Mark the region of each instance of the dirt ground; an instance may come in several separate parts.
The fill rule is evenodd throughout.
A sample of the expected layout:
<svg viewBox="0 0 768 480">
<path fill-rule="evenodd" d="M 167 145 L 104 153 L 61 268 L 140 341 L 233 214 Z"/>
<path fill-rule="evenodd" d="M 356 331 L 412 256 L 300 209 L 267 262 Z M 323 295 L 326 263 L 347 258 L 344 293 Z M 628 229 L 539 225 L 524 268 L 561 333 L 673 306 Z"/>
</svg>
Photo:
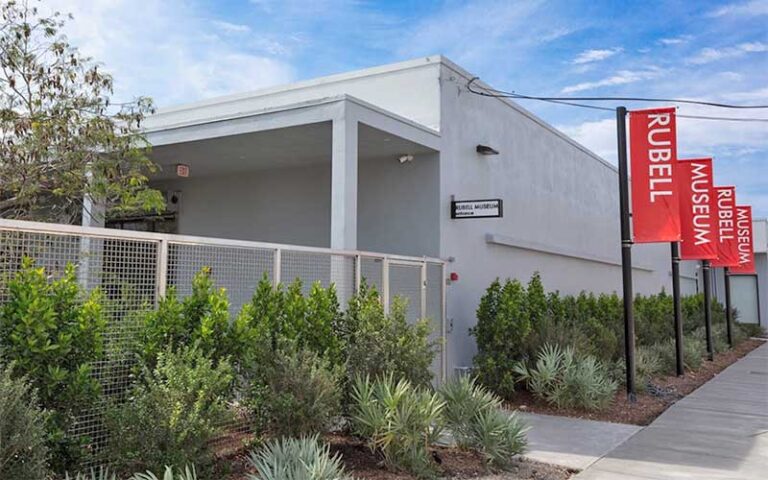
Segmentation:
<svg viewBox="0 0 768 480">
<path fill-rule="evenodd" d="M 540 413 L 639 425 L 647 425 L 676 401 L 694 390 L 731 364 L 765 342 L 757 340 L 747 340 L 732 350 L 716 355 L 714 362 L 704 361 L 698 371 L 686 373 L 683 377 L 670 376 L 653 379 L 658 395 L 646 392 L 639 394 L 636 403 L 628 403 L 624 390 L 618 391 L 610 407 L 603 411 L 595 412 L 556 409 L 535 398 L 529 392 L 521 391 L 506 405 L 512 409 Z M 521 458 L 515 459 L 508 471 L 495 471 L 488 468 L 479 454 L 446 447 L 435 447 L 432 452 L 439 478 L 459 480 L 466 479 L 501 480 L 567 480 L 575 474 L 574 470 Z M 379 454 L 372 453 L 360 439 L 338 434 L 328 434 L 323 439 L 330 444 L 331 452 L 341 456 L 347 473 L 360 480 L 415 480 L 415 477 L 405 472 L 394 472 L 386 469 Z M 241 448 L 249 435 L 238 433 L 225 440 L 220 440 L 217 444 L 221 468 L 219 477 L 228 480 L 246 480 L 246 475 L 253 472 Z"/>
<path fill-rule="evenodd" d="M 436 470 L 440 478 L 447 479 L 540 480 L 567 480 L 577 472 L 573 470 L 520 458 L 514 460 L 507 471 L 494 470 L 487 468 L 480 454 L 447 447 L 435 447 L 432 452 Z M 357 439 L 347 436 L 330 433 L 323 438 L 330 444 L 331 453 L 341 455 L 346 472 L 354 478 L 362 480 L 415 480 L 415 477 L 405 472 L 390 471 L 384 466 L 380 455 L 370 451 L 364 443 Z M 247 474 L 253 473 L 244 454 L 232 454 L 220 462 L 228 469 L 226 480 L 245 480 Z"/>
<path fill-rule="evenodd" d="M 675 402 L 705 383 L 727 367 L 751 351 L 764 343 L 763 341 L 750 339 L 743 342 L 732 350 L 715 355 L 715 359 L 711 362 L 704 360 L 698 371 L 688 371 L 683 377 L 669 376 L 652 379 L 657 395 L 646 392 L 638 394 L 636 403 L 630 403 L 623 388 L 618 391 L 610 407 L 602 411 L 594 412 L 575 409 L 558 409 L 547 404 L 525 391 L 517 392 L 514 398 L 507 403 L 507 408 L 537 413 L 556 415 L 644 426 L 649 424 Z"/>
</svg>

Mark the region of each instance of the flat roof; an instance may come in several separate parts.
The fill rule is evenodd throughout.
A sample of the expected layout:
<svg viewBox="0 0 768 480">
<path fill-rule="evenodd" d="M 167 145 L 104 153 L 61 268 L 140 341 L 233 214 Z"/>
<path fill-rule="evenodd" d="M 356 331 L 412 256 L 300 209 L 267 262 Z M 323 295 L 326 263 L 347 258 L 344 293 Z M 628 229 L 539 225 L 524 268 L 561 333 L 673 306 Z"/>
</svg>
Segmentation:
<svg viewBox="0 0 768 480">
<path fill-rule="evenodd" d="M 251 91 L 212 98 L 165 108 L 159 108 L 156 113 L 147 119 L 147 132 L 153 132 L 182 126 L 178 123 L 165 123 L 163 118 L 166 114 L 170 116 L 188 111 L 193 111 L 211 107 L 236 103 L 276 94 L 307 89 L 352 79 L 368 77 L 390 72 L 419 68 L 430 65 L 442 65 L 468 80 L 476 77 L 475 85 L 483 89 L 492 89 L 489 85 L 443 55 L 431 55 L 414 59 L 295 82 Z M 616 173 L 618 168 L 589 149 L 517 103 L 507 98 L 495 97 L 495 100 L 500 101 L 588 155 Z M 360 104 L 415 127 L 437 134 L 435 130 L 382 108 L 351 96 L 346 96 Z M 338 100 L 338 97 L 319 96 L 313 100 L 283 105 L 280 109 L 287 109 L 330 101 Z M 211 115 L 198 120 L 186 123 L 186 125 L 198 124 L 227 119 Z M 275 109 L 255 109 L 250 111 L 239 112 L 238 117 L 267 113 Z M 226 118 L 232 118 L 231 114 Z"/>
</svg>

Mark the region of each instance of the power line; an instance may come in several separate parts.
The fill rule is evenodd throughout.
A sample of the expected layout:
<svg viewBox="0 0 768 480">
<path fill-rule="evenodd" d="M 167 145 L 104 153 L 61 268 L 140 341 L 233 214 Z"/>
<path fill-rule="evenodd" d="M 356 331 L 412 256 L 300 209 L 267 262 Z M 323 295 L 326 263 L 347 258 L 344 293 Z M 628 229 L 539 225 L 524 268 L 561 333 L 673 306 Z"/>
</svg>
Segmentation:
<svg viewBox="0 0 768 480">
<path fill-rule="evenodd" d="M 494 89 L 489 87 L 482 87 L 488 92 L 492 92 L 495 94 L 506 95 L 535 100 L 558 101 L 630 101 L 653 102 L 676 103 L 698 105 L 721 108 L 738 109 L 768 109 L 768 105 L 738 105 L 696 100 L 640 97 L 552 97 L 530 96 L 517 93 Z M 472 84 L 480 77 L 474 77 L 468 82 L 467 87 L 471 89 Z"/>
<path fill-rule="evenodd" d="M 479 77 L 473 77 L 467 84 L 468 91 L 477 95 L 495 98 L 512 98 L 522 100 L 531 100 L 597 110 L 615 112 L 613 108 L 580 103 L 584 101 L 637 101 L 683 103 L 704 105 L 713 107 L 747 109 L 768 108 L 768 105 L 751 105 L 741 106 L 699 101 L 675 99 L 665 99 L 634 97 L 548 97 L 532 96 L 482 87 L 484 91 L 474 89 L 472 85 Z M 702 120 L 748 122 L 755 122 L 759 123 L 768 122 L 768 118 L 732 117 L 727 117 L 700 115 L 692 115 L 678 114 L 676 117 Z"/>
</svg>

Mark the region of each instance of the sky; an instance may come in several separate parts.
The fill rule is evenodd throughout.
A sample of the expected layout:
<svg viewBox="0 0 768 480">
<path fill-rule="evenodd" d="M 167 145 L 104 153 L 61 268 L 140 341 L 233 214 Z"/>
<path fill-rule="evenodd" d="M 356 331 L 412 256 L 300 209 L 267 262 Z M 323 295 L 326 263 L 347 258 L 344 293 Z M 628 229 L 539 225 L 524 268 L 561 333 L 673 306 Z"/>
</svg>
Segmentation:
<svg viewBox="0 0 768 480">
<path fill-rule="evenodd" d="M 685 98 L 742 104 L 768 104 L 768 0 L 705 1 L 527 0 L 423 0 L 45 0 L 44 6 L 74 15 L 65 30 L 70 42 L 101 63 L 115 77 L 117 100 L 150 95 L 160 107 L 440 53 L 499 89 L 537 96 L 628 96 Z M 755 217 L 768 217 L 768 122 L 719 122 L 681 118 L 678 122 L 678 142 L 680 158 L 715 157 L 715 184 L 737 186 L 737 202 L 753 205 Z M 615 164 L 615 119 L 612 113 L 527 101 L 520 104 Z M 768 110 L 726 110 L 680 105 L 679 114 L 768 118 Z M 641 108 L 659 104 L 629 104 L 628 108 Z"/>
</svg>

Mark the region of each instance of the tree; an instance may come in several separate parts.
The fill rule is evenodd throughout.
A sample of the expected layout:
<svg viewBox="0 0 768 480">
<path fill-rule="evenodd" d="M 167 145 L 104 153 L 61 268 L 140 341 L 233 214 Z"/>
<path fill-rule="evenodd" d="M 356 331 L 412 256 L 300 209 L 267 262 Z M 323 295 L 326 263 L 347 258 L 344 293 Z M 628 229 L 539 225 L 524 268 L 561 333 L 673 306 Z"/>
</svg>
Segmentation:
<svg viewBox="0 0 768 480">
<path fill-rule="evenodd" d="M 89 197 L 113 213 L 161 210 L 164 203 L 160 192 L 148 187 L 148 176 L 158 168 L 147 156 L 149 145 L 140 130 L 142 119 L 153 110 L 151 99 L 143 97 L 121 104 L 110 103 L 114 81 L 98 64 L 69 44 L 62 32 L 66 17 L 57 12 L 45 17 L 34 4 L 35 0 L 4 1 L 0 10 L 0 172 L 0 217 L 73 223 L 82 215 L 85 197 Z M 87 211 L 89 215 L 96 216 L 96 211 Z"/>
</svg>

